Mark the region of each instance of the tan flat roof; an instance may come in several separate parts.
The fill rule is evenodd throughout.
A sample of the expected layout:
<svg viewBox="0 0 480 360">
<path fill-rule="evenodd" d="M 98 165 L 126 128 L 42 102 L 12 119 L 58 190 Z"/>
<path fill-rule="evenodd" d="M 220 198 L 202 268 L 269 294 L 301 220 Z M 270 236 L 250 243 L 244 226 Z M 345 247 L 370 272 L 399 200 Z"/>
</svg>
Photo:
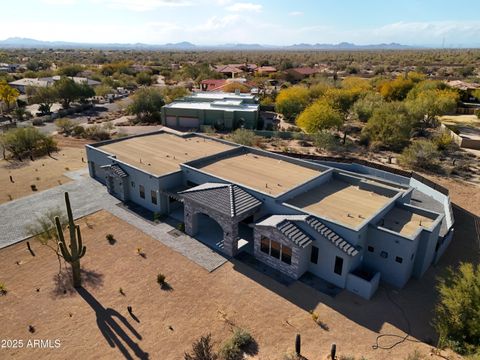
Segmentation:
<svg viewBox="0 0 480 360">
<path fill-rule="evenodd" d="M 389 197 L 370 191 L 358 188 L 359 187 L 338 179 L 332 179 L 326 183 L 308 191 L 288 201 L 289 204 L 303 209 L 319 216 L 327 218 L 347 226 L 358 226 L 366 219 L 374 215 L 380 209 L 390 201 Z"/>
<path fill-rule="evenodd" d="M 414 234 L 419 227 L 430 228 L 434 220 L 430 218 L 412 212 L 398 207 L 394 207 L 393 209 L 388 212 L 385 216 L 377 225 L 378 225 L 406 236 L 410 236 Z"/>
<path fill-rule="evenodd" d="M 199 165 L 198 168 L 205 172 L 248 187 L 276 196 L 321 174 L 321 170 L 315 170 L 282 160 L 256 154 L 248 153 L 217 160 L 215 162 L 204 165 Z"/>
<path fill-rule="evenodd" d="M 185 138 L 167 133 L 158 133 L 160 134 L 149 135 L 132 138 L 98 147 L 102 150 L 117 156 L 117 159 L 133 166 L 139 168 L 157 176 L 172 172 L 180 169 L 179 164 L 183 163 L 218 153 L 231 149 L 233 147 L 222 143 L 197 136 L 193 136 Z"/>
</svg>

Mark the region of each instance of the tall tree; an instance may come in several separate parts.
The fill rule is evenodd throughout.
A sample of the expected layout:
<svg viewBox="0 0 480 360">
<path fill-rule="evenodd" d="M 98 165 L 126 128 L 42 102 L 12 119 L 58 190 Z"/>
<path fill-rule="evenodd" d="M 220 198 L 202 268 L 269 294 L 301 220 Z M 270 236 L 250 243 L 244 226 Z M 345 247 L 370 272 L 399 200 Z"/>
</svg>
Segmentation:
<svg viewBox="0 0 480 360">
<path fill-rule="evenodd" d="M 58 95 L 57 90 L 52 87 L 36 87 L 31 98 L 32 101 L 39 104 L 39 112 L 43 115 L 47 115 L 51 113 L 51 108 L 54 102 L 57 101 Z"/>
<path fill-rule="evenodd" d="M 283 114 L 288 121 L 293 122 L 300 112 L 302 112 L 308 104 L 310 99 L 310 92 L 306 87 L 302 86 L 294 86 L 289 88 L 281 90 L 278 95 L 276 99 L 276 111 Z"/>
<path fill-rule="evenodd" d="M 11 107 L 11 105 L 15 103 L 16 99 L 19 97 L 20 93 L 15 89 L 10 86 L 4 81 L 0 81 L 0 101 L 1 101 L 5 104 L 7 111 L 9 111 Z"/>
<path fill-rule="evenodd" d="M 474 359 L 480 356 L 480 265 L 474 265 L 470 263 L 461 263 L 458 269 L 455 271 L 451 269 L 446 277 L 440 279 L 437 287 L 440 295 L 438 304 L 436 306 L 434 324 L 440 338 L 440 345 L 452 347 L 456 351 L 464 355 L 474 355 Z"/>
<path fill-rule="evenodd" d="M 321 99 L 306 108 L 298 117 L 296 121 L 297 125 L 309 133 L 313 133 L 324 130 L 334 128 L 339 128 L 343 122 L 343 118 L 341 113 L 330 105 L 327 101 Z"/>
<path fill-rule="evenodd" d="M 151 123 L 160 121 L 160 112 L 162 107 L 165 103 L 162 95 L 160 91 L 154 88 L 145 88 L 141 89 L 135 93 L 132 104 L 128 108 L 129 112 L 137 116 L 138 120 L 147 122 Z"/>
</svg>

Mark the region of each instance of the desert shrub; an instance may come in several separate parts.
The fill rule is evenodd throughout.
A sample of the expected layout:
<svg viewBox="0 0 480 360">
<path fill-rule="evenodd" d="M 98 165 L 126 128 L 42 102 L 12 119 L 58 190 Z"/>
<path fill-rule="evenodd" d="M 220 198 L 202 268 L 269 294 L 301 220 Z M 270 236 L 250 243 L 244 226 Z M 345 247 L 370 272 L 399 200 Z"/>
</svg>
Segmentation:
<svg viewBox="0 0 480 360">
<path fill-rule="evenodd" d="M 83 126 L 77 125 L 72 129 L 71 133 L 73 136 L 80 137 L 84 135 L 85 133 L 85 128 Z"/>
<path fill-rule="evenodd" d="M 453 143 L 454 145 L 453 139 L 448 130 L 444 130 L 436 136 L 435 136 L 433 140 L 438 150 L 446 150 L 452 146 Z"/>
<path fill-rule="evenodd" d="M 75 123 L 71 120 L 67 118 L 60 118 L 55 121 L 55 125 L 56 125 L 60 133 L 69 134 L 71 132 L 75 125 Z"/>
<path fill-rule="evenodd" d="M 480 265 L 474 265 L 470 263 L 461 263 L 457 270 L 450 269 L 445 277 L 440 278 L 437 286 L 440 296 L 435 311 L 434 325 L 439 335 L 439 345 L 449 347 L 463 355 L 467 355 L 480 356 Z"/>
<path fill-rule="evenodd" d="M 34 155 L 39 155 L 50 154 L 51 151 L 57 150 L 56 143 L 51 136 L 48 136 L 42 133 L 37 129 L 33 127 L 18 128 L 10 129 L 0 136 L 0 143 L 2 148 L 16 158 L 21 160 L 23 156 L 29 155 L 31 158 Z"/>
<path fill-rule="evenodd" d="M 202 337 L 193 343 L 192 350 L 191 354 L 185 353 L 184 356 L 184 360 L 217 360 L 218 356 L 214 353 L 212 344 L 211 343 L 211 335 L 202 336 Z"/>
<path fill-rule="evenodd" d="M 115 240 L 114 235 L 109 233 L 109 234 L 106 235 L 106 240 L 112 245 L 116 242 L 116 238 Z"/>
<path fill-rule="evenodd" d="M 6 295 L 8 291 L 5 285 L 5 284 L 0 282 L 0 295 L 4 296 L 5 295 Z"/>
<path fill-rule="evenodd" d="M 333 150 L 337 147 L 338 143 L 337 138 L 336 140 L 335 136 L 328 132 L 318 132 L 313 135 L 313 142 L 314 146 L 318 148 L 318 149 Z"/>
<path fill-rule="evenodd" d="M 38 190 L 35 184 L 31 184 L 30 186 L 32 191 L 37 191 Z"/>
<path fill-rule="evenodd" d="M 222 346 L 219 352 L 220 356 L 225 360 L 238 360 L 243 359 L 243 353 L 249 346 L 255 342 L 253 338 L 249 332 L 245 330 L 240 328 L 236 328 L 231 338 L 226 341 Z"/>
<path fill-rule="evenodd" d="M 110 133 L 102 127 L 97 125 L 92 125 L 94 126 L 87 127 L 85 130 L 84 134 L 84 138 L 94 140 L 101 141 L 110 139 Z"/>
<path fill-rule="evenodd" d="M 255 134 L 253 131 L 241 128 L 234 131 L 231 136 L 232 141 L 238 144 L 244 145 L 246 146 L 250 146 L 254 145 L 255 139 Z"/>
<path fill-rule="evenodd" d="M 238 328 L 236 329 L 235 329 L 234 333 L 231 339 L 238 347 L 242 349 L 246 347 L 254 341 L 254 340 L 250 333 L 244 329 Z"/>
<path fill-rule="evenodd" d="M 161 285 L 164 285 L 166 282 L 166 276 L 164 274 L 160 273 L 157 276 L 157 283 Z"/>
<path fill-rule="evenodd" d="M 404 150 L 399 158 L 401 164 L 407 167 L 415 169 L 435 169 L 438 164 L 438 161 L 440 154 L 436 146 L 432 141 L 424 140 L 414 140 L 411 145 L 404 149 Z"/>
<path fill-rule="evenodd" d="M 219 352 L 220 355 L 223 360 L 238 360 L 242 359 L 242 352 L 240 348 L 234 343 L 232 339 L 228 339 L 222 346 Z"/>
<path fill-rule="evenodd" d="M 179 223 L 178 225 L 177 223 L 176 229 L 182 232 L 185 232 L 185 224 L 183 223 Z"/>
<path fill-rule="evenodd" d="M 39 118 L 36 118 L 32 120 L 32 125 L 35 126 L 42 126 L 43 124 L 43 120 Z"/>
</svg>

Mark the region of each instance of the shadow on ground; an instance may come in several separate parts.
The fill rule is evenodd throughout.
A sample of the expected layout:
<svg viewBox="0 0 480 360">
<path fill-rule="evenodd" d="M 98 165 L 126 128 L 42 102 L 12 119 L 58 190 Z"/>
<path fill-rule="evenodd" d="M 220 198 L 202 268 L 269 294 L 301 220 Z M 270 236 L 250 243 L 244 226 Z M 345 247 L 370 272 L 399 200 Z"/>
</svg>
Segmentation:
<svg viewBox="0 0 480 360">
<path fill-rule="evenodd" d="M 70 296 L 77 292 L 75 288 L 72 285 L 72 274 L 71 267 L 67 265 L 67 268 L 63 267 L 61 272 L 53 276 L 54 286 L 52 293 L 53 297 L 64 296 Z M 82 284 L 90 287 L 91 288 L 97 288 L 103 285 L 103 274 L 97 272 L 93 270 L 89 269 L 81 268 L 81 274 Z"/>
<path fill-rule="evenodd" d="M 386 322 L 401 330 L 396 335 L 403 335 L 407 333 L 420 340 L 430 344 L 435 343 L 437 336 L 431 324 L 435 304 L 437 300 L 436 284 L 438 276 L 444 275 L 449 267 L 456 267 L 462 262 L 471 262 L 477 265 L 480 261 L 480 218 L 454 204 L 455 232 L 453 240 L 439 262 L 428 270 L 421 279 L 411 279 L 403 289 L 396 289 L 383 283 L 371 300 L 365 300 L 345 290 L 333 298 L 299 281 L 289 284 L 285 284 L 257 270 L 250 265 L 238 259 L 231 260 L 235 270 L 248 277 L 299 307 L 307 311 L 315 309 L 318 304 L 322 303 L 347 317 L 347 318 L 372 331 L 379 333 Z M 332 329 L 336 324 L 325 324 Z M 391 342 L 395 343 L 398 339 L 392 338 Z M 373 346 L 376 338 L 372 338 Z M 390 344 L 380 344 L 386 347 Z"/>
<path fill-rule="evenodd" d="M 111 308 L 105 308 L 89 291 L 82 287 L 82 288 L 77 289 L 78 294 L 86 301 L 95 312 L 97 319 L 97 326 L 108 343 L 113 348 L 117 347 L 125 359 L 135 359 L 133 358 L 145 359 L 149 359 L 149 354 L 142 350 L 135 340 L 142 340 L 142 337 L 128 321 L 126 318 L 117 311 Z M 129 336 L 123 327 L 127 329 L 133 336 Z M 133 352 L 134 356 L 130 353 Z"/>
</svg>

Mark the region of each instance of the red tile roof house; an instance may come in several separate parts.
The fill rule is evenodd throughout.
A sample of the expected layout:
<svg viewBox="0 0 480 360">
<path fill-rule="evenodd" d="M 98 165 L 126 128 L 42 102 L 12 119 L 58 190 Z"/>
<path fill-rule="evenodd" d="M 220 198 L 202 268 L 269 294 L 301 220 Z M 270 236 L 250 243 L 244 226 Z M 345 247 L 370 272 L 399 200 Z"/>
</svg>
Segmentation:
<svg viewBox="0 0 480 360">
<path fill-rule="evenodd" d="M 255 85 L 248 82 L 235 81 L 238 79 L 205 79 L 200 82 L 200 90 L 203 91 L 209 91 L 207 92 L 216 91 L 224 91 L 225 86 L 233 82 L 238 82 L 238 83 L 243 85 L 250 89 L 254 87 L 255 87 Z"/>
<path fill-rule="evenodd" d="M 319 69 L 314 68 L 310 67 L 300 67 L 296 68 L 292 68 L 287 70 L 287 73 L 294 79 L 299 81 L 304 79 L 308 77 L 311 77 L 318 73 L 319 73 Z"/>
<path fill-rule="evenodd" d="M 255 72 L 259 74 L 267 74 L 276 73 L 277 71 L 277 69 L 275 67 L 271 66 L 261 66 L 256 69 Z"/>
</svg>

